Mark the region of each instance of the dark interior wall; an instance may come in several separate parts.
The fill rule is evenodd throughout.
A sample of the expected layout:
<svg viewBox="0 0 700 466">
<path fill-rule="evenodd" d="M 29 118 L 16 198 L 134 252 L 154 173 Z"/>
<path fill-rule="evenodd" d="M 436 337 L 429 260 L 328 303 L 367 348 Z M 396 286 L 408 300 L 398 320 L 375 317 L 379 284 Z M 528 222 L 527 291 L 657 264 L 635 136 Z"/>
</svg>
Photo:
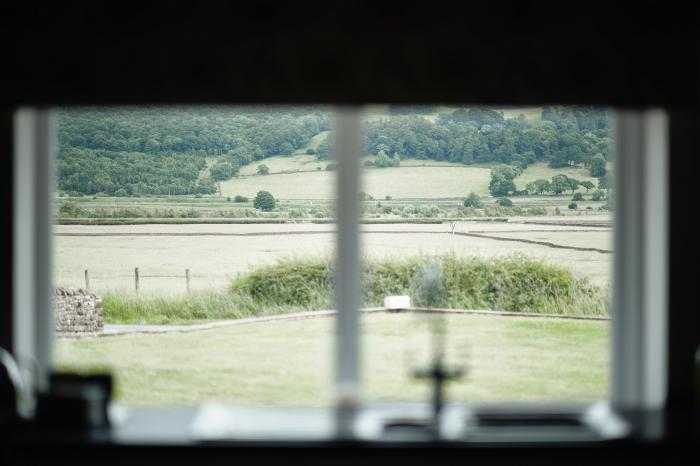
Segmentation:
<svg viewBox="0 0 700 466">
<path fill-rule="evenodd" d="M 688 225 L 686 206 L 694 199 L 693 181 L 697 143 L 700 94 L 697 7 L 670 5 L 665 2 L 637 2 L 633 5 L 588 1 L 572 7 L 565 2 L 473 2 L 454 7 L 445 2 L 281 2 L 265 1 L 238 3 L 174 2 L 170 4 L 126 1 L 86 6 L 64 2 L 59 4 L 5 3 L 0 7 L 1 95 L 0 147 L 6 168 L 3 172 L 6 204 L 4 230 L 10 239 L 11 159 L 11 110 L 21 105 L 159 103 L 316 102 L 345 103 L 388 102 L 441 102 L 499 104 L 592 104 L 639 107 L 660 106 L 672 111 L 672 204 L 670 384 L 670 405 L 685 407 L 692 396 L 692 352 L 699 342 L 694 276 L 684 272 L 692 264 L 696 240 Z M 10 293 L 6 291 L 0 311 L 0 345 L 6 345 L 9 337 Z M 3 242 L 3 268 L 10 273 L 11 242 Z"/>
<path fill-rule="evenodd" d="M 664 2 L 585 2 L 572 6 L 565 2 L 454 2 L 372 2 L 368 1 L 288 2 L 261 0 L 253 2 L 100 2 L 87 7 L 68 2 L 3 4 L 0 8 L 0 33 L 3 37 L 4 101 L 9 105 L 26 103 L 251 102 L 444 102 L 529 104 L 536 103 L 596 103 L 600 104 L 696 106 L 700 102 L 698 84 L 698 44 L 695 6 L 669 6 Z"/>
</svg>

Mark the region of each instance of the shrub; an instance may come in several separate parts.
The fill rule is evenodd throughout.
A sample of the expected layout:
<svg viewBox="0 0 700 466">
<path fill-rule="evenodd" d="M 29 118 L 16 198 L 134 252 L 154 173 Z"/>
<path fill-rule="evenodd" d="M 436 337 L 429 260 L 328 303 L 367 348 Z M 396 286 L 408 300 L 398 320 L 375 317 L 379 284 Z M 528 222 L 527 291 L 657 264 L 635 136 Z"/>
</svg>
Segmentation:
<svg viewBox="0 0 700 466">
<path fill-rule="evenodd" d="M 249 202 L 249 199 L 247 197 L 239 195 L 236 195 L 233 201 L 237 203 L 244 203 Z"/>
<path fill-rule="evenodd" d="M 315 155 L 316 153 L 316 152 L 313 148 L 309 148 L 306 150 L 306 154 L 309 155 Z"/>
<path fill-rule="evenodd" d="M 374 200 L 373 196 L 372 196 L 367 193 L 363 191 L 358 194 L 358 196 L 360 201 L 369 201 Z"/>
<path fill-rule="evenodd" d="M 257 209 L 264 211 L 272 211 L 275 207 L 276 203 L 275 199 L 273 195 L 267 191 L 259 191 L 254 199 L 253 206 Z"/>
<path fill-rule="evenodd" d="M 583 201 L 584 199 L 582 193 L 577 192 L 577 193 L 574 194 L 572 198 L 572 201 Z"/>
<path fill-rule="evenodd" d="M 550 265 L 540 261 L 518 256 L 496 259 L 442 257 L 416 257 L 405 259 L 364 261 L 361 276 L 363 287 L 362 306 L 381 306 L 385 296 L 393 294 L 409 294 L 417 306 L 503 310 L 517 312 L 539 312 L 556 314 L 605 315 L 608 309 L 607 291 L 573 275 L 568 269 Z M 300 310 L 323 309 L 333 305 L 333 263 L 327 260 L 311 259 L 283 260 L 275 265 L 262 267 L 240 276 L 233 281 L 230 291 L 257 313 L 261 309 L 280 308 Z"/>
<path fill-rule="evenodd" d="M 577 203 L 573 202 L 572 202 L 568 205 L 568 209 L 572 210 L 576 210 L 578 206 Z"/>
<path fill-rule="evenodd" d="M 512 201 L 510 199 L 506 198 L 501 198 L 496 201 L 499 206 L 504 207 L 512 207 L 513 205 Z"/>
<path fill-rule="evenodd" d="M 597 190 L 593 192 L 592 196 L 592 200 L 595 201 L 600 201 L 604 200 L 605 196 L 605 192 L 602 190 Z"/>
<path fill-rule="evenodd" d="M 388 200 L 392 200 L 392 196 L 388 195 L 386 195 L 385 198 L 385 200 L 390 201 Z"/>
<path fill-rule="evenodd" d="M 477 194 L 473 192 L 470 192 L 466 199 L 465 199 L 463 203 L 464 207 L 483 208 L 483 204 Z"/>
<path fill-rule="evenodd" d="M 268 175 L 269 173 L 269 168 L 268 166 L 264 164 L 261 164 L 257 166 L 257 173 L 260 175 Z"/>
</svg>

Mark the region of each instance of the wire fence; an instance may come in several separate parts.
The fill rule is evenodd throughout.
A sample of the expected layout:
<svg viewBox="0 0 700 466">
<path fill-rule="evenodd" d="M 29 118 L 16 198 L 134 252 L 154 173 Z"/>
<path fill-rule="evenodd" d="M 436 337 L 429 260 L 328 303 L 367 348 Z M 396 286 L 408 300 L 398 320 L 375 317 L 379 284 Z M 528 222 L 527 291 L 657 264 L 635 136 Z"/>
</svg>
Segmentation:
<svg viewBox="0 0 700 466">
<path fill-rule="evenodd" d="M 134 281 L 134 289 L 137 294 L 140 290 L 140 282 L 142 278 L 184 278 L 187 293 L 190 293 L 191 289 L 191 280 L 190 269 L 186 268 L 183 275 L 145 275 L 141 273 L 138 267 L 135 267 L 133 275 Z M 84 270 L 85 289 L 90 291 L 91 287 L 90 280 L 90 274 L 88 269 Z"/>
</svg>

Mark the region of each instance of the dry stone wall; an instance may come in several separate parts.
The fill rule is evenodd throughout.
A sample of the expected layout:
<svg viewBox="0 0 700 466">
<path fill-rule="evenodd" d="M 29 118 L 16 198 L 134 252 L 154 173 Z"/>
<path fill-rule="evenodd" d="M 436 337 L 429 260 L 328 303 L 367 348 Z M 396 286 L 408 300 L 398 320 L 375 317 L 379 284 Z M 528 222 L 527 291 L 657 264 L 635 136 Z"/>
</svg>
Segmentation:
<svg viewBox="0 0 700 466">
<path fill-rule="evenodd" d="M 92 334 L 102 332 L 104 325 L 102 302 L 100 298 L 95 294 L 83 289 L 76 289 L 59 287 L 55 289 L 54 299 L 55 321 L 55 329 L 58 335 L 71 335 Z"/>
</svg>

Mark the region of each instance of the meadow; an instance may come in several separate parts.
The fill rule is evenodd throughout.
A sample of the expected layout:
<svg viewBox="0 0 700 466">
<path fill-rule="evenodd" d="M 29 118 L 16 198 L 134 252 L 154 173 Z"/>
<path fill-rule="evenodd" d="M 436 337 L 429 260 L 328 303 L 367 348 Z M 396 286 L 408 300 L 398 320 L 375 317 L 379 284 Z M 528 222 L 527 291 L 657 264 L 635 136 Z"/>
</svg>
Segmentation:
<svg viewBox="0 0 700 466">
<path fill-rule="evenodd" d="M 224 289 L 237 274 L 283 259 L 307 257 L 329 257 L 335 248 L 335 226 L 331 224 L 195 225 L 155 225 L 119 225 L 99 226 L 55 225 L 54 250 L 54 282 L 61 286 L 84 286 L 84 270 L 88 268 L 92 288 L 99 292 L 134 292 L 134 267 L 140 268 L 140 286 L 142 293 L 185 293 L 185 269 L 190 269 L 192 290 Z M 560 225 L 532 225 L 498 222 L 464 222 L 456 225 L 455 232 L 482 236 L 451 235 L 449 224 L 433 224 L 362 225 L 361 252 L 370 259 L 402 258 L 417 255 L 435 255 L 452 254 L 458 257 L 500 257 L 517 254 L 564 266 L 602 286 L 609 284 L 611 274 L 612 254 L 563 248 L 517 241 L 522 239 L 578 248 L 595 248 L 610 251 L 612 234 L 610 229 Z M 516 241 L 501 241 L 493 238 L 508 238 Z"/>
<path fill-rule="evenodd" d="M 56 344 L 56 361 L 59 370 L 95 371 L 100 369 L 111 370 L 115 378 L 116 400 L 128 406 L 191 406 L 210 401 L 242 405 L 291 406 L 328 406 L 331 401 L 334 318 L 327 318 L 259 323 L 186 333 L 120 336 L 79 339 L 59 339 Z M 448 386 L 449 400 L 469 402 L 514 401 L 520 402 L 584 401 L 608 398 L 609 322 L 554 319 L 465 315 L 447 315 L 447 364 L 466 368 L 466 377 Z M 428 384 L 411 378 L 412 371 L 424 365 L 428 358 L 429 317 L 422 314 L 363 314 L 361 321 L 363 348 L 362 374 L 364 397 L 368 402 L 423 401 L 428 399 Z"/>
</svg>

